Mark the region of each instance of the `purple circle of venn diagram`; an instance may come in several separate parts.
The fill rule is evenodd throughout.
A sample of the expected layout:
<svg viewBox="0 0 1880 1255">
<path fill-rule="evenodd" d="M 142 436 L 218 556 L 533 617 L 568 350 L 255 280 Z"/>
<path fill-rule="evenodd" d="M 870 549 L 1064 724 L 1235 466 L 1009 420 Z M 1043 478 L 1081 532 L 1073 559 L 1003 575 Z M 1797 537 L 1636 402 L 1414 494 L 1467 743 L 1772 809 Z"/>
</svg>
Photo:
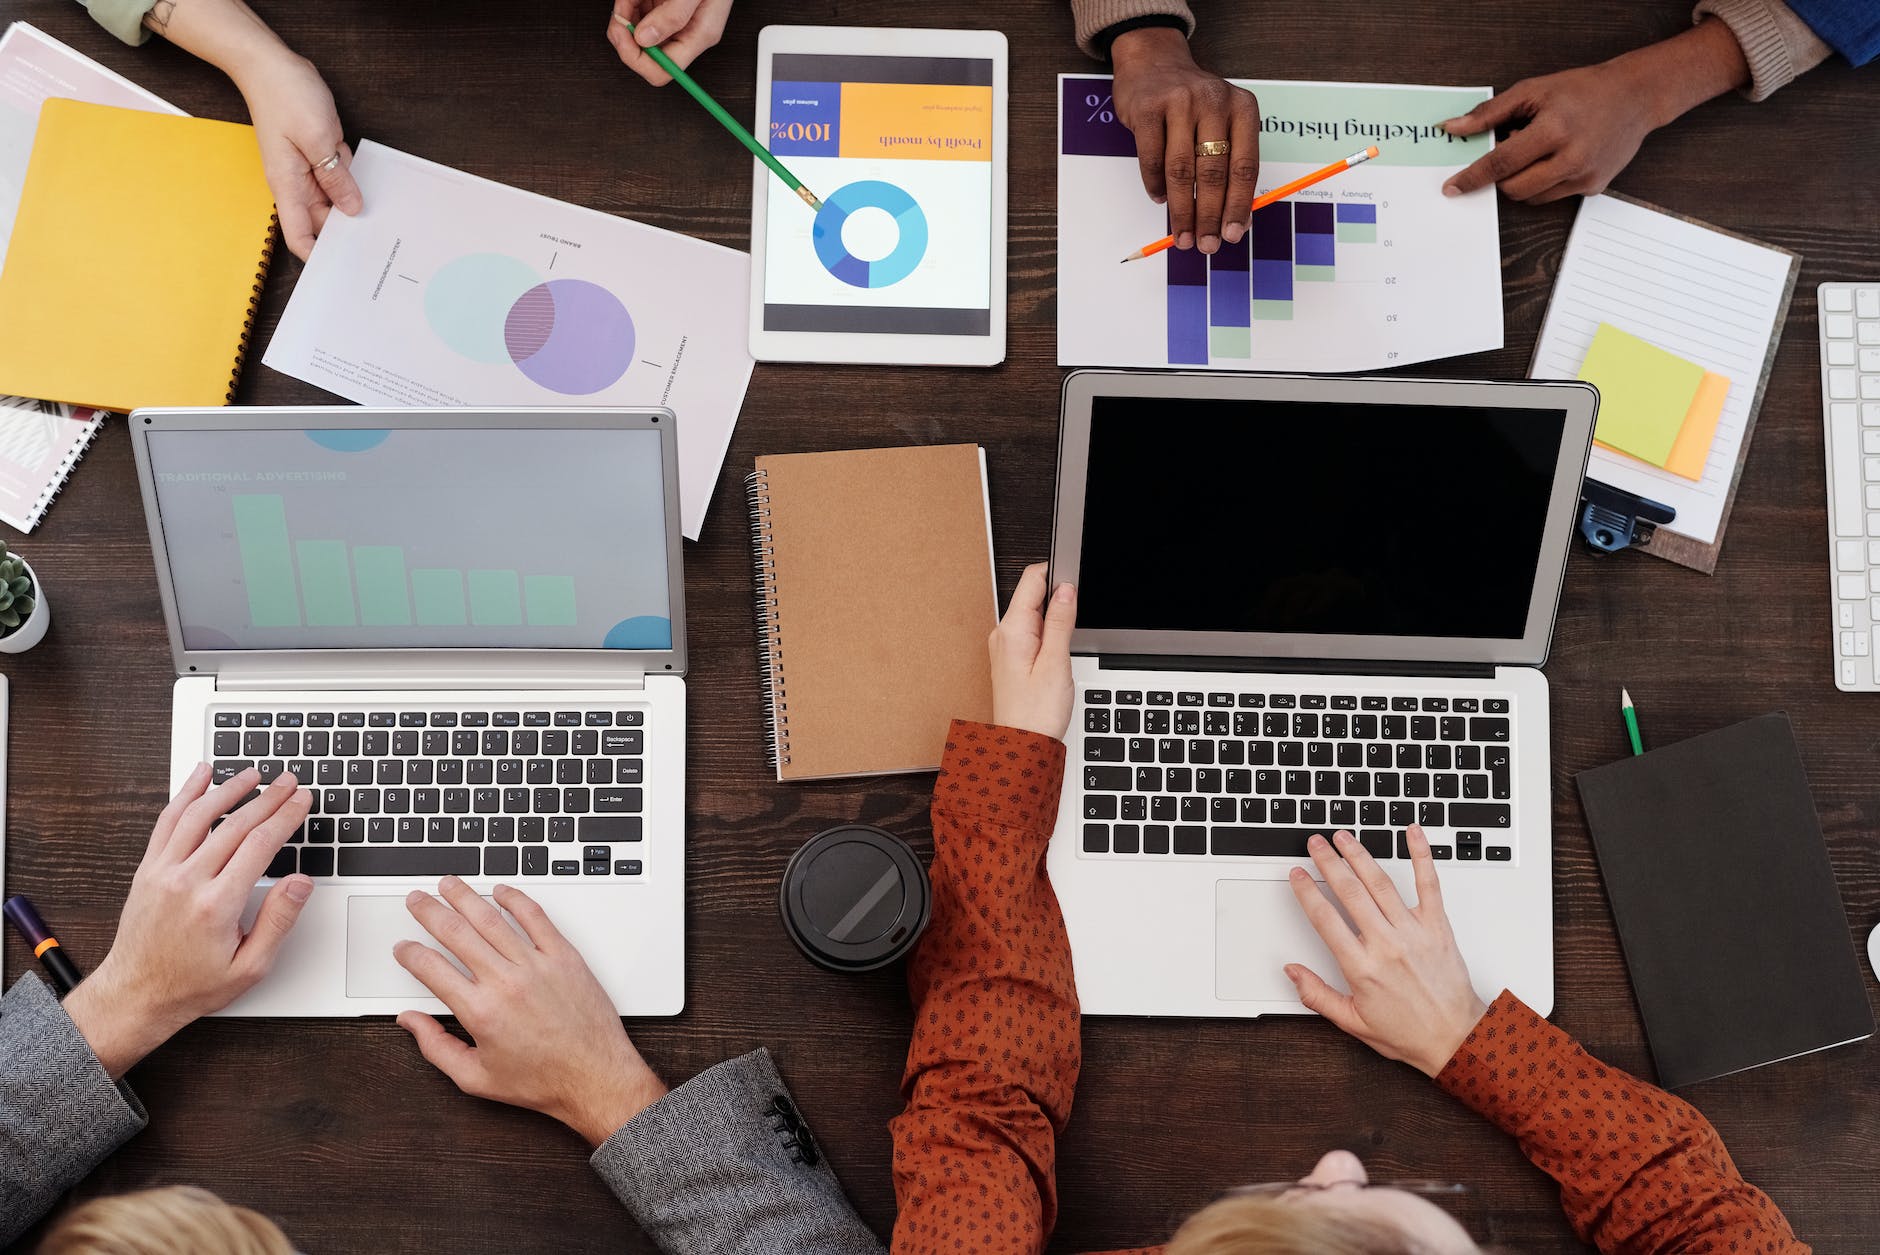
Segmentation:
<svg viewBox="0 0 1880 1255">
<path fill-rule="evenodd" d="M 532 286 L 514 301 L 505 319 L 503 337 L 510 358 L 522 373 L 540 386 L 565 395 L 587 395 L 604 390 L 618 380 L 631 365 L 635 344 L 635 326 L 624 304 L 607 288 L 581 279 L 554 279 Z"/>
</svg>

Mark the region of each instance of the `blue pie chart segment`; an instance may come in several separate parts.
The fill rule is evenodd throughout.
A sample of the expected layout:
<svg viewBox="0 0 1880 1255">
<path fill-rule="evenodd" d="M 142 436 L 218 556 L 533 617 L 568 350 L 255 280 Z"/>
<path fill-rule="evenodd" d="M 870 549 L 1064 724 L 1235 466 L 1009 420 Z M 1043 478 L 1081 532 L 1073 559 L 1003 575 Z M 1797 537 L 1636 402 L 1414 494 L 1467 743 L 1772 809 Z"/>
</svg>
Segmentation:
<svg viewBox="0 0 1880 1255">
<path fill-rule="evenodd" d="M 826 198 L 813 223 L 813 242 L 819 260 L 832 276 L 851 286 L 862 288 L 886 288 L 908 277 L 923 259 L 928 241 L 928 226 L 922 209 L 907 191 L 891 183 L 869 180 L 845 185 Z M 879 208 L 894 218 L 898 231 L 897 243 L 887 256 L 868 262 L 849 253 L 842 240 L 842 229 L 849 215 L 864 208 Z"/>
</svg>

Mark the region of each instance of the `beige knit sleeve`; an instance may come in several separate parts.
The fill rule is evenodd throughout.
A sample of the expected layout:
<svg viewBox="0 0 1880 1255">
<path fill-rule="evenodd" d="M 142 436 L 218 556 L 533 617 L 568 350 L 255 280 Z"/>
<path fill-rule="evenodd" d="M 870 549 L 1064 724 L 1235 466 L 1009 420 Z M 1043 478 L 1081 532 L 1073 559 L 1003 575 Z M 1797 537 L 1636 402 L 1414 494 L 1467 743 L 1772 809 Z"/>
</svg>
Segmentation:
<svg viewBox="0 0 1880 1255">
<path fill-rule="evenodd" d="M 1833 50 L 1782 0 L 1699 0 L 1693 11 L 1694 24 L 1712 16 L 1725 23 L 1737 39 L 1751 72 L 1751 84 L 1742 92 L 1751 101 L 1760 101 L 1830 56 Z"/>
<path fill-rule="evenodd" d="M 1070 0 L 1078 45 L 1089 55 L 1099 55 L 1092 41 L 1098 34 L 1116 24 L 1130 19 L 1155 15 L 1166 15 L 1178 18 L 1185 24 L 1187 33 L 1192 35 L 1195 25 L 1194 15 L 1184 0 Z"/>
</svg>

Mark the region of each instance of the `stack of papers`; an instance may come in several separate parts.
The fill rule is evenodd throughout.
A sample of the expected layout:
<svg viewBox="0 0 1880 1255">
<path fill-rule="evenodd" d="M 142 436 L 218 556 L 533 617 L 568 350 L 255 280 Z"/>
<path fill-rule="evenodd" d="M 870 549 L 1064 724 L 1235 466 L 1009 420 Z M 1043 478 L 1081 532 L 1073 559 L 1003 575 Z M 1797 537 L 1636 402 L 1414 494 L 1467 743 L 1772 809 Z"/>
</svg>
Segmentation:
<svg viewBox="0 0 1880 1255">
<path fill-rule="evenodd" d="M 1603 321 L 1597 327 L 1577 377 L 1600 388 L 1601 399 L 1595 438 L 1602 447 L 1630 455 L 1693 481 L 1701 481 L 1731 380 Z"/>
</svg>

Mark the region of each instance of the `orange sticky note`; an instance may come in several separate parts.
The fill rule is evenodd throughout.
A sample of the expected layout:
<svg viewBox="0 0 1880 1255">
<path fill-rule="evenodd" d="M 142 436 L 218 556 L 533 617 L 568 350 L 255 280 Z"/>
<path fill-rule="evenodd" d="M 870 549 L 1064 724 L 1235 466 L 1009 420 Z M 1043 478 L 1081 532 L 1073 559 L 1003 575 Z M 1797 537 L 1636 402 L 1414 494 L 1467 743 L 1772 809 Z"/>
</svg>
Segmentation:
<svg viewBox="0 0 1880 1255">
<path fill-rule="evenodd" d="M 1665 464 L 1665 469 L 1693 481 L 1701 479 L 1720 418 L 1722 407 L 1730 385 L 1729 378 L 1709 372 L 1705 372 Z"/>
</svg>

